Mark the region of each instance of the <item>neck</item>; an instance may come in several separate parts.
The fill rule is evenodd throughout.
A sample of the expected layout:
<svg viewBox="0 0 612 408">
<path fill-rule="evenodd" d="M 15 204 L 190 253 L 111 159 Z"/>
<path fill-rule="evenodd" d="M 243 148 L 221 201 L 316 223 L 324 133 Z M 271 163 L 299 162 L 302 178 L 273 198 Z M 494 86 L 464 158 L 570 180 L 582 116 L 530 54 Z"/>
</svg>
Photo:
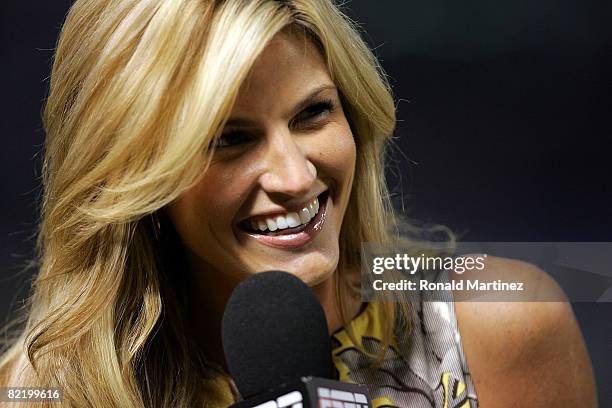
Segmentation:
<svg viewBox="0 0 612 408">
<path fill-rule="evenodd" d="M 312 287 L 320 302 L 325 314 L 327 322 L 329 334 L 332 334 L 344 326 L 344 322 L 342 318 L 341 309 L 336 292 L 338 273 L 337 270 L 332 277 L 321 283 Z M 361 306 L 361 301 L 358 295 L 343 300 L 348 303 L 345 306 L 349 312 L 349 317 L 352 318 L 358 314 Z"/>
<path fill-rule="evenodd" d="M 207 266 L 191 261 L 191 269 L 195 275 L 195 284 L 190 295 L 193 300 L 191 313 L 192 323 L 195 333 L 196 340 L 208 358 L 220 366 L 226 369 L 221 339 L 221 322 L 225 306 L 233 290 L 244 277 L 232 276 L 215 272 Z M 340 329 L 343 325 L 340 308 L 336 294 L 336 286 L 337 272 L 332 277 L 312 287 L 322 305 L 326 318 L 330 335 Z M 357 315 L 361 306 L 360 296 L 354 296 L 346 300 L 349 312 L 351 318 Z"/>
</svg>

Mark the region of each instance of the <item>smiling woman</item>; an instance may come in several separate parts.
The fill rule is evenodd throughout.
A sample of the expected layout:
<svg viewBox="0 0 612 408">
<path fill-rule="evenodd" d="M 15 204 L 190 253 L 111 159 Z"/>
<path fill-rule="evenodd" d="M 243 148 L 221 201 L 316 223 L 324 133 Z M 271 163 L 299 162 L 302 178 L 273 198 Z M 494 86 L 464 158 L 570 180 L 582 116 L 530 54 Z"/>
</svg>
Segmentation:
<svg viewBox="0 0 612 408">
<path fill-rule="evenodd" d="M 242 85 L 228 121 L 218 139 L 211 164 L 197 183 L 167 207 L 167 213 L 186 248 L 191 270 L 196 271 L 195 275 L 205 299 L 211 299 L 210 292 L 218 292 L 217 286 L 231 288 L 250 274 L 267 270 L 284 270 L 296 275 L 316 290 L 328 310 L 336 310 L 332 277 L 338 265 L 340 234 L 354 178 L 356 151 L 354 137 L 342 107 L 338 91 L 331 78 L 323 57 L 314 44 L 302 35 L 284 31 L 273 38 L 259 57 Z M 331 329 L 335 331 L 341 324 L 338 317 L 331 313 L 329 317 Z M 358 303 L 354 302 L 352 314 L 356 314 Z M 218 308 L 222 311 L 224 298 Z"/>
<path fill-rule="evenodd" d="M 476 406 L 481 396 L 486 406 L 506 406 L 515 402 L 495 389 L 521 379 L 525 384 L 541 384 L 544 363 L 554 372 L 574 366 L 575 382 L 533 397 L 543 406 L 562 395 L 570 402 L 591 403 L 588 361 L 572 316 L 564 307 L 530 309 L 541 330 L 524 343 L 515 317 L 523 312 L 502 313 L 515 327 L 512 338 L 515 353 L 500 366 L 488 360 L 501 351 L 493 346 L 508 332 L 504 326 L 487 325 L 486 345 L 478 343 L 479 318 L 489 316 L 476 306 L 456 308 L 451 303 L 409 303 L 398 293 L 398 302 L 362 304 L 359 289 L 360 243 L 392 244 L 400 240 L 384 177 L 384 152 L 395 125 L 395 106 L 385 74 L 349 20 L 328 0 L 78 0 L 73 4 L 60 34 L 45 112 L 44 195 L 38 241 L 39 267 L 26 313 L 26 324 L 0 362 L 0 382 L 12 386 L 58 386 L 63 389 L 64 407 L 225 407 L 239 398 L 227 373 L 220 343 L 220 318 L 230 293 L 243 278 L 266 270 L 287 270 L 312 287 L 324 309 L 340 380 L 368 384 L 375 406 Z M 563 367 L 546 361 L 530 371 L 522 366 L 525 355 L 549 355 L 553 361 L 562 361 Z M 547 342 L 546 336 L 571 338 L 572 355 L 553 360 L 557 352 L 564 352 L 559 341 Z M 477 367 L 473 380 L 466 361 Z M 543 317 L 552 312 L 551 328 Z"/>
</svg>

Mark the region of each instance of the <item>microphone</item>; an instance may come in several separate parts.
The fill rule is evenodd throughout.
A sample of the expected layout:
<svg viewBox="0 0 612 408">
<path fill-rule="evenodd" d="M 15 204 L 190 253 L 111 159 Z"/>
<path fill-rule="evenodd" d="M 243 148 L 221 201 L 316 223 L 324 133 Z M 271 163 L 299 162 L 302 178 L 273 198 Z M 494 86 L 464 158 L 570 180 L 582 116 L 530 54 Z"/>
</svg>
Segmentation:
<svg viewBox="0 0 612 408">
<path fill-rule="evenodd" d="M 343 383 L 333 379 L 335 371 L 331 358 L 331 344 L 324 312 L 318 299 L 312 290 L 298 278 L 286 272 L 269 271 L 255 274 L 242 282 L 235 288 L 226 306 L 222 321 L 222 341 L 228 369 L 240 393 L 244 400 L 233 405 L 234 408 L 290 408 L 318 407 L 367 408 L 371 406 L 365 385 Z"/>
</svg>

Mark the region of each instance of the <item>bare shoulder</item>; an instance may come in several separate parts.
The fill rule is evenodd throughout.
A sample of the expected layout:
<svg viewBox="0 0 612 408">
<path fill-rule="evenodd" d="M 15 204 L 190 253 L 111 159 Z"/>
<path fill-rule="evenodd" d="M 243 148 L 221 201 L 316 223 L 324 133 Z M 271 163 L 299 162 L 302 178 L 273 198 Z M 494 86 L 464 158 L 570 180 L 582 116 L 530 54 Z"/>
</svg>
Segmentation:
<svg viewBox="0 0 612 408">
<path fill-rule="evenodd" d="M 537 297 L 558 299 L 558 301 L 537 302 L 533 301 L 474 301 L 456 302 L 455 307 L 463 345 L 480 404 L 486 408 L 495 407 L 529 406 L 596 407 L 596 393 L 590 360 L 570 304 L 564 301 L 561 289 L 544 271 L 529 263 L 503 258 L 487 257 L 484 271 L 468 272 L 461 279 L 475 279 L 475 275 L 484 273 L 492 279 L 507 280 L 510 275 L 516 281 L 524 282 L 527 289 L 524 299 L 532 299 L 537 291 Z"/>
</svg>

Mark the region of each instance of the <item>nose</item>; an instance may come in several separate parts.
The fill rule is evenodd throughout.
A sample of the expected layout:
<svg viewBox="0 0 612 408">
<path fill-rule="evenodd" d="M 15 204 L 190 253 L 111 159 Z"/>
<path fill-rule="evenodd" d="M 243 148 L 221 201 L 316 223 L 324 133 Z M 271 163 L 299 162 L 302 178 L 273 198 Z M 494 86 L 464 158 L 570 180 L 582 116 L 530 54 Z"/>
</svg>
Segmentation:
<svg viewBox="0 0 612 408">
<path fill-rule="evenodd" d="M 260 184 L 265 191 L 271 195 L 276 195 L 278 199 L 283 200 L 294 198 L 302 198 L 312 190 L 317 177 L 317 171 L 315 165 L 308 159 L 305 141 L 300 145 L 296 137 L 292 135 L 290 131 L 287 129 L 268 138 L 268 146 L 265 159 L 266 163 L 265 170 L 260 178 Z"/>
</svg>

